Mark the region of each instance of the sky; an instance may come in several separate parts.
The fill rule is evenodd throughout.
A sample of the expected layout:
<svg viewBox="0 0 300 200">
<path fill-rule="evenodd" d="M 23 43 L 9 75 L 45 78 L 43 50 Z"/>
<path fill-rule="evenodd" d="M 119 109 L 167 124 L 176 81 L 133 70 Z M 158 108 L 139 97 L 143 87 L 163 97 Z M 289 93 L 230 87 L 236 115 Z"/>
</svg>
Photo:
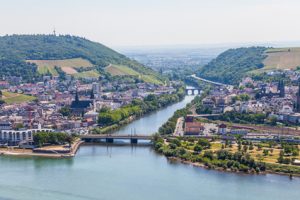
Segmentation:
<svg viewBox="0 0 300 200">
<path fill-rule="evenodd" d="M 276 41 L 299 41 L 300 33 L 299 21 L 300 17 L 300 0 L 295 0 L 0 0 L 0 35 L 13 34 L 47 34 L 52 33 L 54 28 L 58 34 L 68 34 L 80 36 L 111 46 L 177 45 L 191 45 L 233 43 L 254 43 Z"/>
</svg>

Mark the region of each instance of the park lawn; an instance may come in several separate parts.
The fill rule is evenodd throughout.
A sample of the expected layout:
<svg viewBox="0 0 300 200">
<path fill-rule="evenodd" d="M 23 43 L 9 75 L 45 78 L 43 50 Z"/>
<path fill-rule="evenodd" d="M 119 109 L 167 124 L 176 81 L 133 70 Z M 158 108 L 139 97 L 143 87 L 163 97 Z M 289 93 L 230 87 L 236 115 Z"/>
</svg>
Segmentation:
<svg viewBox="0 0 300 200">
<path fill-rule="evenodd" d="M 98 71 L 94 70 L 91 70 L 89 71 L 80 72 L 72 75 L 76 78 L 98 78 L 100 75 Z"/>
<path fill-rule="evenodd" d="M 32 101 L 36 99 L 37 98 L 32 96 L 21 94 L 8 92 L 6 91 L 2 91 L 3 96 L 2 99 L 8 104 L 14 104 L 14 103 L 18 104 L 26 102 Z"/>
<path fill-rule="evenodd" d="M 272 154 L 269 150 L 269 154 L 266 156 L 263 155 L 263 150 L 265 149 L 270 150 L 270 148 L 266 147 L 262 147 L 262 149 L 260 151 L 255 145 L 253 150 L 249 150 L 247 151 L 255 161 L 261 161 L 260 158 L 263 158 L 263 162 L 274 164 L 278 164 L 276 160 L 280 157 L 279 156 L 281 149 L 279 149 L 275 147 L 274 146 Z M 220 143 L 211 143 L 212 147 L 208 150 L 211 150 L 215 152 L 222 149 L 222 144 Z M 238 151 L 238 146 L 237 144 L 233 144 L 231 148 L 229 147 L 228 147 L 224 149 L 234 153 Z M 292 156 L 288 158 L 295 158 L 299 160 L 300 160 L 300 156 Z M 266 146 L 264 145 L 262 144 L 262 146 Z M 249 145 L 248 146 L 249 148 Z M 243 147 L 242 148 L 243 150 Z M 258 156 L 259 155 L 261 156 Z"/>
<path fill-rule="evenodd" d="M 210 144 L 212 145 L 211 146 L 210 150 L 215 151 L 217 151 L 221 149 L 222 148 L 222 144 L 218 142 L 214 142 Z"/>
</svg>

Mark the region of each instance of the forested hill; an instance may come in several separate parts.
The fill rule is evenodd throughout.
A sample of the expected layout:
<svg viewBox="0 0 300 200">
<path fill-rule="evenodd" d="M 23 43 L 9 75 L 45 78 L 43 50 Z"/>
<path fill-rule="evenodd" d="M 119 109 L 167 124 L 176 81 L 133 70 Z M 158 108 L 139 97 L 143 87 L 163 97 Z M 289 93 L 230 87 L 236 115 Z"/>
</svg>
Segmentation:
<svg viewBox="0 0 300 200">
<path fill-rule="evenodd" d="M 264 67 L 263 61 L 266 57 L 265 52 L 268 49 L 264 47 L 251 47 L 249 48 L 245 48 L 231 49 L 226 51 L 221 54 L 215 59 L 211 61 L 211 62 L 204 66 L 197 72 L 197 76 L 214 81 L 229 84 L 237 84 L 246 73 L 253 70 L 259 69 Z"/>
<path fill-rule="evenodd" d="M 25 79 L 31 79 L 39 75 L 37 69 L 36 65 L 26 62 L 26 60 L 59 60 L 77 58 L 81 58 L 90 61 L 95 67 L 102 68 L 110 64 L 125 65 L 142 74 L 149 74 L 157 76 L 151 69 L 144 66 L 135 61 L 131 60 L 125 56 L 99 43 L 93 42 L 81 37 L 66 35 L 62 35 L 58 36 L 54 35 L 12 35 L 10 36 L 6 36 L 0 37 L 0 76 L 11 76 L 9 75 L 21 76 Z"/>
</svg>

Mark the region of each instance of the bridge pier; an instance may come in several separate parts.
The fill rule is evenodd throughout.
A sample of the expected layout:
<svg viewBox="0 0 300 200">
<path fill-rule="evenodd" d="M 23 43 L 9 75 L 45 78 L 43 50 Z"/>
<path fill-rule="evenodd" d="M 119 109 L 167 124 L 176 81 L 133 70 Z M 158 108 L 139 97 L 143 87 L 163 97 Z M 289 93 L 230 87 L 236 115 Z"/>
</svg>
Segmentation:
<svg viewBox="0 0 300 200">
<path fill-rule="evenodd" d="M 114 141 L 114 139 L 112 138 L 106 138 L 106 143 L 113 143 Z"/>
<path fill-rule="evenodd" d="M 132 138 L 130 140 L 131 144 L 137 144 L 138 143 L 138 139 Z"/>
</svg>

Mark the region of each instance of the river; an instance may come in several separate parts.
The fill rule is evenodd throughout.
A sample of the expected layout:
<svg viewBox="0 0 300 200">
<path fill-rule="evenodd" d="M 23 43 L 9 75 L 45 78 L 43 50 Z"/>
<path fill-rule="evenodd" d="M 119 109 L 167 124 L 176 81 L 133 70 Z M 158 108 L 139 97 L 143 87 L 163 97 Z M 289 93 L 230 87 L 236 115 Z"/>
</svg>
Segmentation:
<svg viewBox="0 0 300 200">
<path fill-rule="evenodd" d="M 244 175 L 214 171 L 168 161 L 165 157 L 157 154 L 149 147 L 145 146 L 134 147 L 124 146 L 89 145 L 80 147 L 76 157 L 68 159 L 23 158 L 7 157 L 0 157 L 0 200 L 98 200 L 158 200 L 162 199 L 167 200 L 221 200 L 280 200 L 285 199 L 290 200 L 299 199 L 300 193 L 300 179 L 296 178 L 292 180 L 285 176 L 271 175 Z M 157 131 L 158 127 L 172 115 L 174 111 L 185 106 L 193 97 L 186 97 L 183 101 L 148 115 L 136 121 L 116 132 L 120 134 L 126 134 L 136 127 L 136 133 L 150 134 Z"/>
</svg>

